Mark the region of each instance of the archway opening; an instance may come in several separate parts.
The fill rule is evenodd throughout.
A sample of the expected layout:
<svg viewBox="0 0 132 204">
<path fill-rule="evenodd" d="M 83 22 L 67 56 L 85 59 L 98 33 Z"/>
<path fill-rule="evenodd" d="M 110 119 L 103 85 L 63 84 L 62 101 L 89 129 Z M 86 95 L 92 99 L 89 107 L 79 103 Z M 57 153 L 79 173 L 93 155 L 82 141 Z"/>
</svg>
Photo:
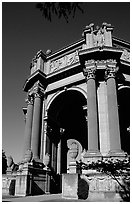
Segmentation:
<svg viewBox="0 0 132 204">
<path fill-rule="evenodd" d="M 56 172 L 61 174 L 62 173 L 66 173 L 67 171 L 67 151 L 68 153 L 67 141 L 70 139 L 74 139 L 78 141 L 82 146 L 83 149 L 87 149 L 87 143 L 88 145 L 87 136 L 87 124 L 86 117 L 87 113 L 85 107 L 87 103 L 86 99 L 83 94 L 78 91 L 74 90 L 67 90 L 56 97 L 51 104 L 48 111 L 48 125 L 49 125 L 51 129 L 50 138 L 50 147 L 51 161 L 51 165 Z"/>
<path fill-rule="evenodd" d="M 118 102 L 119 118 L 120 130 L 121 142 L 121 146 L 122 150 L 128 153 L 129 155 L 130 153 L 130 91 L 129 87 L 124 87 L 118 90 Z"/>
</svg>

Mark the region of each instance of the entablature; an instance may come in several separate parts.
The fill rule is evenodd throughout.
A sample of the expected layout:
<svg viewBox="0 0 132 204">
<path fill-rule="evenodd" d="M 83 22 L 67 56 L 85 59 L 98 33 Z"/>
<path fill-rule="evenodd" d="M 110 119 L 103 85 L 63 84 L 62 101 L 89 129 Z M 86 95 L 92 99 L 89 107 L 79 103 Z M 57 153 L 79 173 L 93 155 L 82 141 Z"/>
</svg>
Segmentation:
<svg viewBox="0 0 132 204">
<path fill-rule="evenodd" d="M 130 75 L 130 51 L 129 53 L 130 44 L 122 40 L 112 36 L 113 27 L 111 24 L 103 23 L 102 27 L 98 27 L 94 28 L 94 24 L 90 24 L 89 26 L 86 26 L 83 32 L 83 38 L 53 53 L 49 49 L 45 54 L 40 50 L 33 59 L 30 66 L 31 72 L 30 76 L 26 81 L 24 85 L 24 91 L 28 91 L 38 79 L 43 84 L 45 88 L 47 85 L 63 79 L 73 75 L 76 77 L 77 74 L 83 71 L 85 65 L 85 61 L 91 60 L 95 60 L 96 67 L 97 71 L 97 74 L 101 75 L 106 68 L 106 60 L 116 60 L 117 64 L 122 74 Z"/>
</svg>

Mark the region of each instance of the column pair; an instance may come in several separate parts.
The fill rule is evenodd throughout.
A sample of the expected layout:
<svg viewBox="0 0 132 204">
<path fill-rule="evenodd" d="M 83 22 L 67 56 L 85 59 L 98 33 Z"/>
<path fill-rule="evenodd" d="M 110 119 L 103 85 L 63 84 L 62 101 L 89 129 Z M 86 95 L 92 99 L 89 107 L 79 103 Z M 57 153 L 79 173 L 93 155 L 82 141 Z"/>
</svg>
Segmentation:
<svg viewBox="0 0 132 204">
<path fill-rule="evenodd" d="M 105 77 L 107 86 L 107 93 L 108 113 L 109 134 L 109 136 L 110 150 L 108 154 L 110 156 L 125 156 L 125 154 L 121 149 L 120 132 L 119 123 L 118 110 L 117 97 L 116 80 L 115 80 L 117 69 L 118 71 L 116 64 L 117 64 L 115 60 L 107 60 L 106 63 Z M 93 155 L 94 156 L 99 155 L 99 136 L 98 119 L 97 98 L 96 77 L 96 64 L 94 60 L 87 60 L 89 61 L 85 61 L 85 65 L 84 74 L 86 78 L 87 84 L 87 112 L 88 120 L 87 118 L 88 126 L 88 149 L 87 156 Z"/>
<path fill-rule="evenodd" d="M 25 134 L 25 141 L 24 154 L 27 150 L 31 149 L 31 150 L 33 154 L 33 158 L 39 159 L 40 149 L 41 131 L 42 113 L 42 106 L 43 92 L 39 90 L 37 90 L 30 96 L 28 96 L 27 105 L 27 115 L 26 119 Z"/>
</svg>

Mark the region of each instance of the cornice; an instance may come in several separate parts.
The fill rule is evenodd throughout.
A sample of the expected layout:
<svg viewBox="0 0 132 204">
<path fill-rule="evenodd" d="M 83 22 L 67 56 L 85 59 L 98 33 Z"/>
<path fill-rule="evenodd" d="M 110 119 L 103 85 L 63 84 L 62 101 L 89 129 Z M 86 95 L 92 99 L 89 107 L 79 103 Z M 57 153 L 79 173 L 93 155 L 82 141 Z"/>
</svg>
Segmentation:
<svg viewBox="0 0 132 204">
<path fill-rule="evenodd" d="M 26 81 L 23 87 L 23 90 L 27 92 L 34 84 L 35 82 L 40 81 L 44 86 L 45 88 L 46 84 L 46 73 L 45 75 L 42 71 L 38 70 L 34 72 Z"/>
<path fill-rule="evenodd" d="M 125 48 L 130 49 L 130 43 L 121 39 L 114 36 L 112 38 L 113 45 L 114 43 Z"/>
<path fill-rule="evenodd" d="M 47 56 L 46 55 L 46 59 L 47 61 L 53 58 L 57 58 L 56 57 L 61 55 L 68 51 L 84 44 L 85 44 L 85 40 L 86 39 L 83 38 L 79 39 L 79 40 L 72 43 L 67 46 L 64 47 L 54 52 Z M 120 45 L 125 48 L 126 46 L 129 50 L 130 48 L 130 43 L 118 38 L 114 36 L 112 36 L 112 39 L 113 43 L 114 43 L 120 46 Z"/>
<path fill-rule="evenodd" d="M 48 56 L 46 57 L 47 61 L 60 55 L 64 54 L 65 52 L 69 52 L 68 51 L 80 46 L 81 45 L 84 43 L 85 43 L 85 39 L 83 38 L 81 38 L 81 39 L 69 45 L 58 50 L 53 53 L 52 53 Z"/>
</svg>

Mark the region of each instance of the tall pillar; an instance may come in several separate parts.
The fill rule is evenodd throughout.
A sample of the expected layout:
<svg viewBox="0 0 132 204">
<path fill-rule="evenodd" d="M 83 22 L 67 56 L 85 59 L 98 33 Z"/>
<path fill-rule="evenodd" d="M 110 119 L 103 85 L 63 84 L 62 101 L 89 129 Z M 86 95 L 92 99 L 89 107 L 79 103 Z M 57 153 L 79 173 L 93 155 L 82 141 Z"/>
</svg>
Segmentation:
<svg viewBox="0 0 132 204">
<path fill-rule="evenodd" d="M 86 76 L 87 84 L 87 113 L 88 131 L 88 153 L 92 153 L 90 154 L 94 156 L 94 153 L 96 156 L 98 152 L 99 154 L 99 146 L 98 129 L 98 121 L 97 104 L 97 94 L 96 87 L 95 76 L 96 68 L 94 60 L 88 60 L 90 61 L 86 61 L 85 64 L 84 75 Z"/>
<path fill-rule="evenodd" d="M 118 109 L 117 98 L 116 83 L 115 78 L 117 70 L 118 70 L 116 66 L 116 61 L 114 60 L 107 60 L 106 76 L 107 90 L 107 95 L 108 109 L 108 113 L 109 129 L 109 133 L 110 139 L 109 137 L 110 143 L 110 150 L 109 154 L 114 154 L 121 153 L 122 155 L 123 151 L 121 149 L 120 133 L 119 122 Z"/>
<path fill-rule="evenodd" d="M 27 100 L 26 98 L 27 106 L 27 114 L 26 121 L 25 130 L 25 134 L 24 149 L 24 154 L 25 154 L 27 150 L 31 149 L 31 139 L 32 127 L 33 111 L 33 98 L 32 96 L 28 96 Z"/>
<path fill-rule="evenodd" d="M 34 95 L 34 109 L 33 118 L 32 133 L 32 137 L 31 146 L 33 154 L 33 158 L 35 158 L 39 159 L 40 147 L 40 143 L 41 127 L 42 111 L 42 93 L 41 91 L 37 91 Z"/>
</svg>

